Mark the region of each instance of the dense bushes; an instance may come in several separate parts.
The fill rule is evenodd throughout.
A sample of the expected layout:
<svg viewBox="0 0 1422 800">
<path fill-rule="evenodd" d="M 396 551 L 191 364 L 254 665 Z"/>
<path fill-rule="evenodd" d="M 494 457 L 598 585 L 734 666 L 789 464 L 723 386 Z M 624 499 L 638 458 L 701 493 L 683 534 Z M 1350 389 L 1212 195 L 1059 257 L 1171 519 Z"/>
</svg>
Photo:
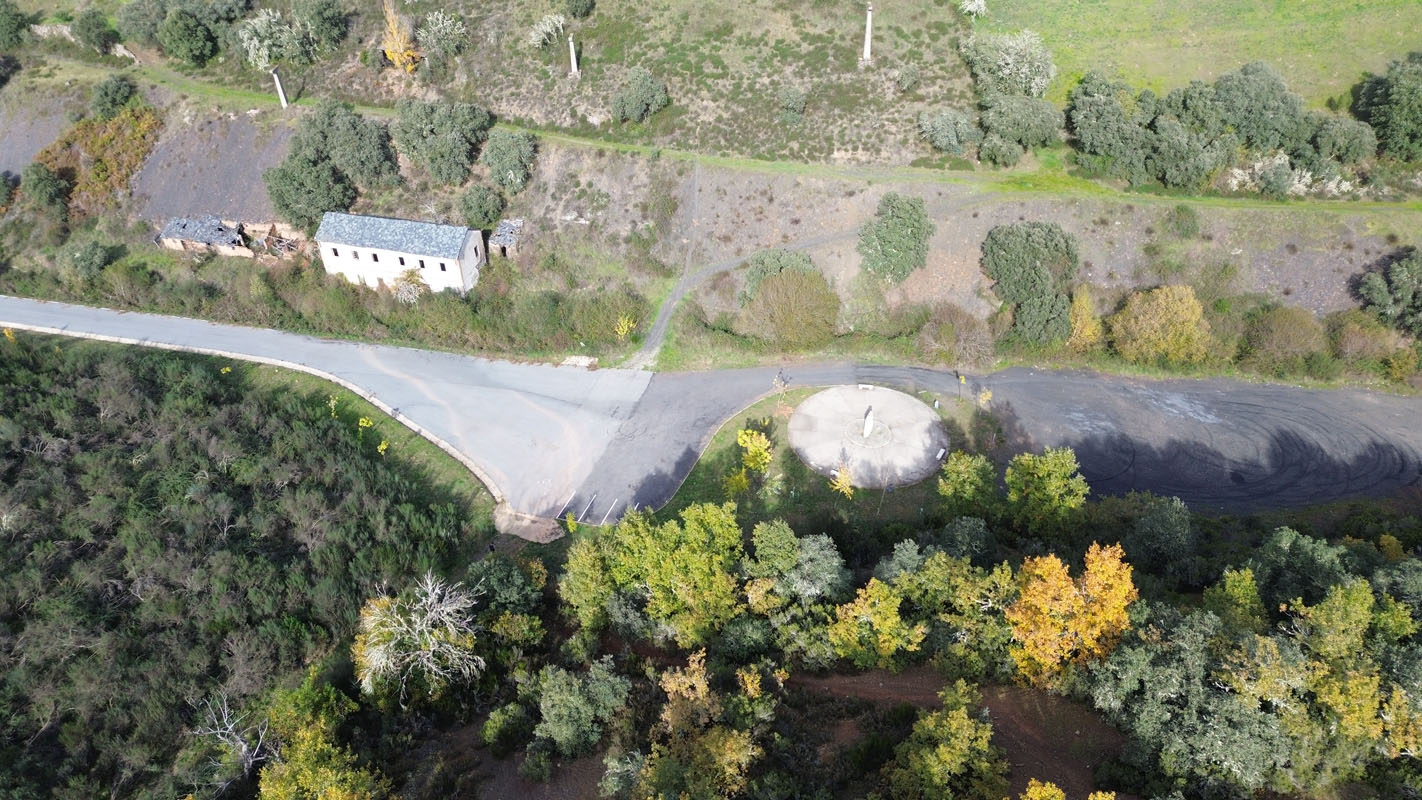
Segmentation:
<svg viewBox="0 0 1422 800">
<path fill-rule="evenodd" d="M 480 157 L 481 162 L 488 166 L 490 179 L 510 194 L 516 194 L 527 185 L 536 151 L 536 141 L 532 135 L 524 132 L 495 131 L 490 136 Z"/>
<path fill-rule="evenodd" d="M 982 269 L 988 277 L 997 282 L 994 291 L 1004 303 L 1012 306 L 1014 335 L 1025 344 L 1045 344 L 1065 340 L 1071 332 L 1066 292 L 1079 267 L 1079 252 L 1075 238 L 1053 223 L 1028 222 L 997 226 L 990 230 L 982 246 Z"/>
<path fill-rule="evenodd" d="M 918 121 L 920 135 L 939 151 L 955 155 L 961 154 L 966 146 L 977 142 L 982 136 L 969 114 L 954 109 L 944 109 L 937 111 L 923 111 Z"/>
<path fill-rule="evenodd" d="M 127 195 L 130 179 L 142 165 L 156 144 L 163 121 L 154 108 L 145 104 L 129 102 L 108 118 L 93 117 L 80 121 L 34 157 L 55 172 L 74 175 L 74 183 L 68 199 L 70 212 L 76 218 L 116 206 Z M 113 84 L 107 88 L 121 94 L 120 84 Z"/>
<path fill-rule="evenodd" d="M 163 47 L 165 53 L 195 66 L 201 67 L 217 53 L 218 47 L 216 38 L 211 30 L 196 15 L 184 8 L 174 8 L 169 12 L 161 25 L 157 28 L 156 37 Z"/>
<path fill-rule="evenodd" d="M 1063 113 L 1049 102 L 1040 98 L 1004 95 L 986 98 L 982 118 L 983 126 L 989 135 L 995 135 L 1006 141 L 1028 148 L 1050 144 L 1056 140 L 1064 123 Z"/>
<path fill-rule="evenodd" d="M 1372 130 L 1362 122 L 1306 110 L 1300 97 L 1288 91 L 1283 79 L 1270 66 L 1254 63 L 1220 77 L 1213 85 L 1195 81 L 1160 98 L 1148 89 L 1132 96 L 1129 86 L 1097 72 L 1088 73 L 1070 93 L 1068 120 L 1085 165 L 1136 184 L 1158 181 L 1171 188 L 1198 189 L 1230 162 L 1239 146 L 1260 155 L 1282 150 L 1289 160 L 1272 168 L 1275 174 L 1261 182 L 1280 195 L 1295 183 L 1295 171 L 1307 172 L 1310 180 L 1336 177 L 1340 170 L 1373 155 L 1376 145 Z"/>
<path fill-rule="evenodd" d="M 1361 118 L 1372 124 L 1383 152 L 1400 160 L 1413 161 L 1422 158 L 1422 53 L 1411 53 L 1405 60 L 1392 62 L 1385 74 L 1371 78 L 1359 87 L 1355 109 Z"/>
<path fill-rule="evenodd" d="M 392 183 L 399 175 L 386 126 L 359 116 L 350 104 L 328 101 L 302 120 L 293 138 L 289 153 L 280 165 L 266 171 L 263 176 L 275 209 L 293 225 L 313 231 L 324 211 L 347 211 L 357 196 L 357 187 L 371 188 Z"/>
<path fill-rule="evenodd" d="M 1056 67 L 1040 36 L 1034 32 L 1025 30 L 1011 34 L 973 35 L 961 45 L 962 54 L 973 74 L 978 93 L 985 98 L 995 95 L 1018 95 L 1041 98 L 1056 74 Z"/>
<path fill-rule="evenodd" d="M 922 199 L 905 197 L 891 192 L 881 198 L 875 217 L 860 228 L 858 251 L 863 258 L 863 269 L 881 279 L 894 283 L 902 282 L 912 272 L 925 266 L 928 252 L 928 242 L 936 229 L 928 216 Z"/>
<path fill-rule="evenodd" d="M 0 50 L 8 51 L 13 50 L 19 46 L 30 25 L 28 16 L 24 14 L 12 0 L 0 0 Z"/>
<path fill-rule="evenodd" d="M 744 327 L 754 335 L 771 340 L 780 347 L 788 349 L 806 349 L 825 345 L 833 338 L 840 310 L 840 300 L 823 276 L 815 269 L 791 268 L 762 277 L 743 312 Z"/>
<path fill-rule="evenodd" d="M 669 101 L 665 82 L 655 77 L 645 67 L 632 67 L 625 75 L 621 86 L 612 97 L 612 113 L 615 120 L 641 122 L 667 105 Z"/>
<path fill-rule="evenodd" d="M 128 75 L 117 74 L 111 75 L 95 87 L 91 101 L 91 111 L 99 120 L 107 120 L 117 115 L 137 93 L 137 87 Z"/>
<path fill-rule="evenodd" d="M 80 796 L 106 795 L 117 785 L 127 797 L 171 798 L 236 777 L 214 741 L 186 734 L 198 724 L 204 701 L 224 695 L 235 711 L 251 708 L 274 683 L 298 676 L 310 660 L 347 641 L 368 588 L 444 563 L 472 532 L 455 507 L 375 450 L 377 445 L 339 405 L 333 413 L 325 397 L 262 390 L 210 359 L 145 350 L 20 338 L 0 341 L 0 522 L 0 620 L 8 635 L 0 645 L 7 668 L 0 692 L 0 795 L 21 798 L 51 796 L 39 786 Z"/>
<path fill-rule="evenodd" d="M 745 286 L 739 298 L 740 304 L 744 307 L 757 293 L 761 282 L 767 278 L 785 271 L 814 272 L 815 268 L 809 256 L 805 253 L 781 249 L 759 251 L 746 260 Z"/>
<path fill-rule="evenodd" d="M 1370 272 L 1364 275 L 1359 285 L 1359 293 L 1365 303 L 1365 307 L 1394 327 L 1422 338 L 1422 252 L 1414 251 L 1406 257 L 1389 265 L 1384 272 Z"/>
<path fill-rule="evenodd" d="M 460 209 L 464 215 L 466 223 L 471 227 L 482 230 L 492 229 L 499 220 L 507 204 L 502 194 L 494 188 L 480 184 L 474 184 L 460 197 Z"/>
<path fill-rule="evenodd" d="M 390 126 L 390 135 L 400 152 L 428 171 L 435 180 L 447 184 L 462 184 L 466 180 L 478 146 L 484 141 L 494 121 L 487 110 L 465 103 L 429 102 L 403 99 L 396 106 L 396 121 Z"/>
<path fill-rule="evenodd" d="M 1209 327 L 1193 289 L 1188 286 L 1165 286 L 1156 289 L 1131 295 L 1122 309 L 1107 320 L 1113 347 L 1123 358 L 1135 363 L 1181 366 L 1199 363 L 1209 354 Z"/>
<path fill-rule="evenodd" d="M 71 25 L 71 31 L 79 42 L 102 54 L 107 54 L 119 40 L 118 34 L 109 23 L 105 14 L 98 8 L 90 7 L 79 14 Z"/>
</svg>

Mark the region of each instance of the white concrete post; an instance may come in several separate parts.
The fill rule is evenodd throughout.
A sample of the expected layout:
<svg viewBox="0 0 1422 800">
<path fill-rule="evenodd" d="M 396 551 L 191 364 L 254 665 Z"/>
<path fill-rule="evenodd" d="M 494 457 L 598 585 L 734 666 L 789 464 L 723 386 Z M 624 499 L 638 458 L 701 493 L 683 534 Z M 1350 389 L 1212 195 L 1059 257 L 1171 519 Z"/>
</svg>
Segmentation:
<svg viewBox="0 0 1422 800">
<path fill-rule="evenodd" d="M 866 65 L 872 63 L 872 33 L 873 11 L 872 1 L 867 4 L 865 33 L 862 57 L 860 61 L 861 65 Z"/>
<path fill-rule="evenodd" d="M 873 426 L 873 418 L 872 405 L 867 410 L 864 420 L 863 437 L 867 439 L 871 434 Z"/>
<path fill-rule="evenodd" d="M 288 108 L 288 100 L 281 81 L 276 69 L 274 67 L 270 72 L 274 80 L 276 91 L 283 109 Z"/>
<path fill-rule="evenodd" d="M 571 68 L 570 73 L 570 77 L 577 78 L 581 75 L 578 64 L 577 55 L 572 35 L 570 34 L 568 38 L 568 42 Z"/>
</svg>

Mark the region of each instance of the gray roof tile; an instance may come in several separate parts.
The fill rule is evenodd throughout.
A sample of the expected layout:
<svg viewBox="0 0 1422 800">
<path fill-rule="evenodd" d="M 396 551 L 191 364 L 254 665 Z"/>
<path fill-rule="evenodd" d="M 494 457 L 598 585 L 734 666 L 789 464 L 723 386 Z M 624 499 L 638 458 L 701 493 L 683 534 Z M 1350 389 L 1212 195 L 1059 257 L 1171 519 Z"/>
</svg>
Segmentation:
<svg viewBox="0 0 1422 800">
<path fill-rule="evenodd" d="M 244 246 L 242 238 L 236 229 L 223 225 L 216 216 L 210 215 L 199 219 L 173 218 L 160 233 L 160 238 L 173 238 L 186 241 L 215 245 Z"/>
<path fill-rule="evenodd" d="M 439 258 L 458 259 L 469 231 L 466 227 L 445 224 L 331 212 L 326 212 L 314 237 L 316 241 L 358 247 L 381 249 Z"/>
</svg>

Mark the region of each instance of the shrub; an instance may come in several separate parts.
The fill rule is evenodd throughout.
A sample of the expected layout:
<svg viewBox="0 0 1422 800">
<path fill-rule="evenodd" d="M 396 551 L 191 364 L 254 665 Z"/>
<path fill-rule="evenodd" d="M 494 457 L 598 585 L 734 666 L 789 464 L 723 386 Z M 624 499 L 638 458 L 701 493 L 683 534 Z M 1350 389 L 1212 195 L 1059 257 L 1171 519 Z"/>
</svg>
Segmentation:
<svg viewBox="0 0 1422 800">
<path fill-rule="evenodd" d="M 1256 368 L 1269 373 L 1301 372 L 1308 356 L 1325 351 L 1328 345 L 1323 326 L 1310 311 L 1296 307 L 1277 307 L 1261 311 L 1249 320 L 1245 335 L 1245 360 Z"/>
<path fill-rule="evenodd" d="M 807 349 L 823 346 L 833 339 L 841 302 L 820 272 L 791 269 L 771 275 L 760 281 L 757 290 L 743 312 L 746 328 L 757 336 L 767 339 L 786 349 Z"/>
<path fill-rule="evenodd" d="M 132 0 L 119 8 L 116 14 L 118 29 L 124 40 L 152 46 L 157 43 L 157 33 L 165 18 L 167 9 L 165 0 Z"/>
<path fill-rule="evenodd" d="M 952 109 L 943 109 L 935 112 L 925 111 L 920 114 L 918 122 L 920 135 L 939 151 L 957 155 L 962 153 L 966 145 L 975 143 L 981 139 L 981 133 L 967 113 Z"/>
<path fill-rule="evenodd" d="M 1073 522 L 1084 505 L 1090 487 L 1080 474 L 1077 460 L 1071 448 L 1047 448 L 1042 454 L 1020 453 L 1012 458 L 1003 475 L 1009 509 L 1013 522 L 1022 532 L 1047 539 L 1056 534 L 1064 534 L 1073 530 Z"/>
<path fill-rule="evenodd" d="M 481 162 L 489 167 L 490 179 L 511 194 L 516 194 L 524 188 L 531 174 L 531 168 L 536 152 L 536 141 L 531 134 L 520 132 L 495 131 L 489 137 L 480 158 Z"/>
<path fill-rule="evenodd" d="M 901 93 L 907 93 L 917 89 L 921 82 L 921 71 L 917 65 L 910 64 L 901 68 L 898 72 L 895 79 L 897 89 Z"/>
<path fill-rule="evenodd" d="M 482 729 L 482 738 L 496 757 L 503 758 L 512 753 L 532 732 L 532 722 L 523 706 L 517 703 L 511 703 L 496 709 L 490 713 Z"/>
<path fill-rule="evenodd" d="M 1326 160 L 1330 159 L 1346 165 L 1353 164 L 1376 155 L 1379 142 L 1372 126 L 1364 122 L 1337 116 L 1319 114 L 1310 142 L 1317 158 Z"/>
<path fill-rule="evenodd" d="M 1177 120 L 1157 117 L 1151 151 L 1147 157 L 1147 169 L 1166 186 L 1173 188 L 1196 189 L 1227 162 L 1230 153 L 1208 137 L 1188 130 Z"/>
<path fill-rule="evenodd" d="M 612 114 L 617 121 L 630 121 L 641 122 L 667 105 L 668 99 L 666 84 L 642 67 L 632 67 L 625 75 L 621 86 L 612 98 Z"/>
<path fill-rule="evenodd" d="M 1192 239 L 1198 237 L 1200 232 L 1199 218 L 1198 213 L 1192 206 L 1181 204 L 1171 209 L 1164 218 L 1163 227 L 1166 232 L 1179 239 Z"/>
<path fill-rule="evenodd" d="M 953 450 L 945 460 L 938 477 L 937 490 L 943 501 L 943 513 L 950 517 L 976 516 L 985 518 L 993 516 L 998 502 L 997 477 L 996 469 L 985 455 Z"/>
<path fill-rule="evenodd" d="M 546 14 L 529 30 L 528 43 L 530 47 L 536 50 L 544 48 L 558 39 L 563 32 L 566 20 L 562 15 L 554 14 Z"/>
<path fill-rule="evenodd" d="M 43 209 L 64 211 L 70 187 L 66 181 L 41 163 L 35 162 L 28 165 L 22 170 L 20 178 L 20 188 L 26 201 L 34 207 Z"/>
<path fill-rule="evenodd" d="M 577 19 L 584 19 L 591 15 L 595 7 L 595 0 L 564 0 L 564 7 L 568 16 Z"/>
<path fill-rule="evenodd" d="M 69 198 L 70 211 L 92 213 L 115 206 L 128 187 L 130 178 L 140 168 L 156 143 L 163 122 L 151 105 L 130 103 L 110 119 L 87 118 L 74 125 L 38 154 L 35 158 L 57 172 L 73 176 L 73 188 Z"/>
<path fill-rule="evenodd" d="M 271 8 L 263 8 L 237 30 L 237 39 L 242 49 L 245 60 L 256 69 L 268 70 L 276 63 L 308 64 L 315 60 L 316 42 L 305 34 L 307 30 L 301 26 L 287 24 L 281 17 L 280 13 Z"/>
<path fill-rule="evenodd" d="M 217 41 L 211 30 L 194 13 L 182 8 L 175 8 L 168 13 L 162 24 L 158 27 L 156 35 L 166 54 L 195 66 L 201 67 L 217 53 Z"/>
<path fill-rule="evenodd" d="M 780 89 L 777 96 L 777 101 L 780 113 L 780 118 L 783 122 L 792 124 L 799 122 L 802 118 L 807 106 L 808 96 L 805 90 L 792 86 L 785 86 Z"/>
<path fill-rule="evenodd" d="M 1095 304 L 1088 286 L 1082 285 L 1073 292 L 1069 312 L 1069 335 L 1067 343 L 1069 348 L 1078 353 L 1087 353 L 1098 349 L 1104 341 L 1104 326 L 1100 317 L 1095 311 Z"/>
<path fill-rule="evenodd" d="M 112 263 L 113 258 L 110 248 L 96 241 L 90 241 L 79 246 L 70 252 L 69 261 L 76 274 L 82 281 L 87 282 L 96 278 L 105 267 Z"/>
<path fill-rule="evenodd" d="M 497 189 L 480 184 L 472 185 L 461 197 L 460 207 L 467 223 L 470 227 L 483 230 L 491 229 L 499 220 L 506 206 L 505 198 Z"/>
<path fill-rule="evenodd" d="M 403 98 L 396 104 L 397 118 L 389 129 L 395 146 L 413 162 L 427 169 L 435 180 L 447 184 L 462 184 L 467 178 L 478 145 L 485 140 L 494 121 L 489 112 L 470 103 L 426 102 Z"/>
<path fill-rule="evenodd" d="M 984 97 L 1001 94 L 1042 97 L 1056 74 L 1056 67 L 1040 36 L 1034 32 L 1025 30 L 1016 33 L 973 35 L 961 47 L 964 58 L 972 72 L 978 93 Z"/>
<path fill-rule="evenodd" d="M 1071 332 L 1069 301 L 1066 295 L 1058 293 L 1029 298 L 1013 308 L 1013 337 L 1024 344 L 1037 345 L 1049 345 L 1067 340 Z"/>
<path fill-rule="evenodd" d="M 1128 86 L 1121 81 L 1109 79 L 1099 71 L 1088 72 L 1069 95 L 1069 118 L 1072 134 L 1081 153 L 1092 155 L 1093 159 L 1083 159 L 1083 163 L 1104 173 L 1125 179 L 1134 184 L 1146 183 L 1154 178 L 1146 164 L 1151 148 L 1151 134 L 1144 126 L 1148 120 L 1144 109 L 1130 95 Z"/>
<path fill-rule="evenodd" d="M 1277 199 L 1283 199 L 1287 196 L 1294 183 L 1294 173 L 1289 163 L 1282 159 L 1271 164 L 1261 171 L 1258 179 L 1259 189 L 1264 195 Z"/>
<path fill-rule="evenodd" d="M 136 84 L 126 75 L 114 73 L 95 87 L 91 101 L 91 111 L 99 120 L 107 120 L 117 115 L 129 102 L 137 92 Z"/>
<path fill-rule="evenodd" d="M 304 153 L 293 152 L 281 164 L 266 171 L 263 176 L 269 196 L 277 212 L 291 224 L 310 233 L 314 231 L 325 211 L 348 211 L 356 200 L 357 190 L 350 180 L 329 161 Z"/>
<path fill-rule="evenodd" d="M 83 44 L 102 54 L 107 54 L 119 40 L 118 34 L 110 24 L 106 15 L 97 8 L 91 7 L 80 13 L 71 26 L 72 34 Z"/>
<path fill-rule="evenodd" d="M 1224 74 L 1214 83 L 1214 99 L 1225 120 L 1241 137 L 1245 146 L 1258 151 L 1292 150 L 1307 137 L 1307 123 L 1302 99 L 1289 91 L 1282 77 L 1271 66 L 1256 62 L 1246 65 L 1236 72 Z"/>
<path fill-rule="evenodd" d="M 1359 285 L 1359 293 L 1365 303 L 1365 307 L 1387 323 L 1414 336 L 1422 336 L 1422 252 L 1414 251 L 1407 257 L 1388 266 L 1383 273 L 1373 272 L 1365 274 Z"/>
<path fill-rule="evenodd" d="M 346 13 L 338 0 L 297 0 L 293 12 L 294 19 L 302 26 L 319 51 L 329 50 L 337 45 L 345 38 L 347 31 L 347 22 Z"/>
<path fill-rule="evenodd" d="M 13 50 L 18 48 L 30 25 L 29 19 L 12 0 L 0 0 L 0 50 Z"/>
<path fill-rule="evenodd" d="M 861 227 L 858 250 L 863 258 L 862 267 L 871 274 L 894 283 L 901 282 L 912 272 L 926 265 L 928 242 L 936 229 L 928 216 L 922 199 L 904 197 L 892 192 L 881 198 L 875 218 Z"/>
<path fill-rule="evenodd" d="M 426 15 L 425 22 L 416 31 L 416 40 L 426 53 L 444 59 L 449 59 L 463 51 L 469 39 L 468 29 L 464 21 L 443 11 L 435 10 Z"/>
<path fill-rule="evenodd" d="M 1123 309 L 1108 319 L 1112 344 L 1120 355 L 1130 361 L 1145 364 L 1186 365 L 1203 361 L 1208 351 L 1209 328 L 1193 289 L 1188 286 L 1166 286 L 1131 295 Z"/>
<path fill-rule="evenodd" d="M 1020 144 L 1009 141 L 994 133 L 989 133 L 984 139 L 979 148 L 979 157 L 983 162 L 1000 167 L 1010 167 L 1018 163 L 1025 151 Z"/>
<path fill-rule="evenodd" d="M 1352 309 L 1330 315 L 1326 322 L 1332 352 L 1337 358 L 1349 361 L 1374 360 L 1382 359 L 1400 346 L 1398 335 L 1380 322 L 1376 317 L 1358 309 Z"/>
<path fill-rule="evenodd" d="M 982 267 L 985 274 L 997 283 L 993 291 L 1006 303 L 1022 303 L 1032 298 L 1058 292 L 1074 278 L 1079 267 L 1079 249 L 1075 238 L 1055 223 L 1025 222 L 997 226 L 990 230 L 982 245 Z"/>
<path fill-rule="evenodd" d="M 755 253 L 746 262 L 745 288 L 740 296 L 740 305 L 744 306 L 756 296 L 761 282 L 767 278 L 785 271 L 816 272 L 815 268 L 808 254 L 782 249 L 774 249 Z"/>
<path fill-rule="evenodd" d="M 1063 113 L 1048 101 L 1039 98 L 1003 95 L 991 98 L 985 102 L 985 109 L 982 115 L 983 126 L 989 135 L 996 135 L 1007 141 L 1019 144 L 1026 148 L 1050 144 L 1058 139 L 1064 123 Z"/>
<path fill-rule="evenodd" d="M 1413 52 L 1405 60 L 1393 62 L 1384 74 L 1368 81 L 1361 88 L 1356 110 L 1363 119 L 1370 122 L 1375 131 L 1381 151 L 1399 160 L 1410 161 L 1422 159 L 1422 53 Z"/>
<path fill-rule="evenodd" d="M 919 332 L 917 343 L 918 353 L 926 360 L 973 366 L 986 363 L 994 353 L 992 337 L 985 322 L 954 304 L 939 304 L 934 307 Z"/>
</svg>

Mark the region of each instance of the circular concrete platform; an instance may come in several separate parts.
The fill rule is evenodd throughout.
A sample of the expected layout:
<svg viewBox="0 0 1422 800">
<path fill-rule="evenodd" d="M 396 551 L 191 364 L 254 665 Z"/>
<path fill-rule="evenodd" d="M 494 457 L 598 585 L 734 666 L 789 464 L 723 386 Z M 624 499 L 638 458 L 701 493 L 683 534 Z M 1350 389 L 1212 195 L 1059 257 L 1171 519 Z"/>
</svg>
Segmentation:
<svg viewBox="0 0 1422 800">
<path fill-rule="evenodd" d="M 849 467 L 852 485 L 868 488 L 902 487 L 923 480 L 939 469 L 941 451 L 948 447 L 948 438 L 936 411 L 910 395 L 881 387 L 837 386 L 815 394 L 800 404 L 789 421 L 789 443 L 803 462 L 822 475 L 831 476 L 843 463 Z"/>
</svg>

